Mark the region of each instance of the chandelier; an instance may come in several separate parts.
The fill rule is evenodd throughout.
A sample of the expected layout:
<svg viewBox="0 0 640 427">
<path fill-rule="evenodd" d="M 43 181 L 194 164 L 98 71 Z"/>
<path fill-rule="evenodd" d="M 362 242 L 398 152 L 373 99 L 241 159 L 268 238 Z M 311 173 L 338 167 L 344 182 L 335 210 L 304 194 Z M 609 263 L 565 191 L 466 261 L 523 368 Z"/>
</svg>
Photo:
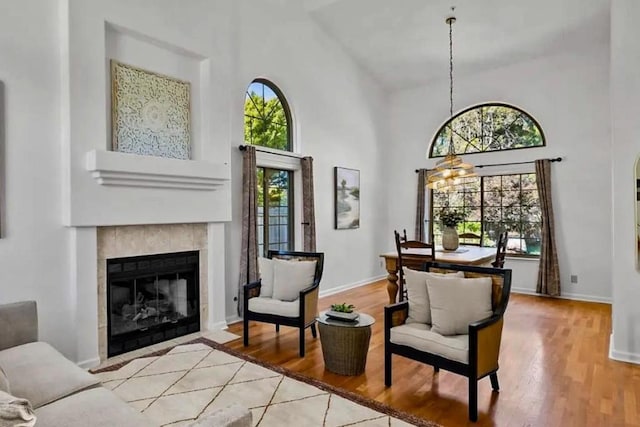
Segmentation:
<svg viewBox="0 0 640 427">
<path fill-rule="evenodd" d="M 453 115 L 453 53 L 452 26 L 456 19 L 452 16 L 447 18 L 445 22 L 449 25 L 449 54 L 450 100 L 449 141 L 448 154 L 436 163 L 435 169 L 428 172 L 427 179 L 427 188 L 443 191 L 450 191 L 458 185 L 462 183 L 462 178 L 477 176 L 472 165 L 464 162 L 461 158 L 455 155 L 455 149 L 453 139 L 453 129 L 452 125 Z"/>
</svg>

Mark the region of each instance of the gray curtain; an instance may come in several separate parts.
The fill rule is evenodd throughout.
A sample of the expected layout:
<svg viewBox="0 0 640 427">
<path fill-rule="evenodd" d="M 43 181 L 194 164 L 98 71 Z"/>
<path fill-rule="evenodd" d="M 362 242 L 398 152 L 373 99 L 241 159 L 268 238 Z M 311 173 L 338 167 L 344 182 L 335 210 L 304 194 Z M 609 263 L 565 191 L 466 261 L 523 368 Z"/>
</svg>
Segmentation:
<svg viewBox="0 0 640 427">
<path fill-rule="evenodd" d="M 555 237 L 551 184 L 551 174 L 550 161 L 546 159 L 535 161 L 537 185 L 542 214 L 542 233 L 541 237 L 542 241 L 537 287 L 536 292 L 553 296 L 559 296 L 561 292 L 560 285 L 560 276 Z"/>
<path fill-rule="evenodd" d="M 416 213 L 415 232 L 415 240 L 422 241 L 427 241 L 425 238 L 425 224 L 424 220 L 425 212 L 425 192 L 426 175 L 427 169 L 419 169 L 418 172 L 417 197 Z"/>
<path fill-rule="evenodd" d="M 302 211 L 303 233 L 303 250 L 306 252 L 316 252 L 316 246 L 315 214 L 314 201 L 313 170 L 313 158 L 308 156 L 301 159 L 302 181 L 302 188 L 303 202 Z"/>
<path fill-rule="evenodd" d="M 243 286 L 248 283 L 258 280 L 259 276 L 257 259 L 258 255 L 257 224 L 257 183 L 256 152 L 255 147 L 250 146 L 246 146 L 243 156 L 243 178 L 242 201 L 242 236 L 240 266 L 240 270 L 238 288 L 238 313 L 241 317 L 243 313 Z"/>
</svg>

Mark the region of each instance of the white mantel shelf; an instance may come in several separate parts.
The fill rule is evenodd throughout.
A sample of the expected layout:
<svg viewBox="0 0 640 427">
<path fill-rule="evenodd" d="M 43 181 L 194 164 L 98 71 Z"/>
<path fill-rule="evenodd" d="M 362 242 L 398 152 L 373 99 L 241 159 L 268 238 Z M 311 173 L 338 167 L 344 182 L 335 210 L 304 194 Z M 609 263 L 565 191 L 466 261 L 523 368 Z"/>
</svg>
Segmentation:
<svg viewBox="0 0 640 427">
<path fill-rule="evenodd" d="M 100 150 L 93 150 L 86 153 L 86 168 L 99 185 L 147 188 L 156 188 L 213 191 L 224 185 L 224 183 L 230 180 L 230 169 L 228 163 L 215 163 L 197 160 L 184 160 L 147 156 Z"/>
</svg>

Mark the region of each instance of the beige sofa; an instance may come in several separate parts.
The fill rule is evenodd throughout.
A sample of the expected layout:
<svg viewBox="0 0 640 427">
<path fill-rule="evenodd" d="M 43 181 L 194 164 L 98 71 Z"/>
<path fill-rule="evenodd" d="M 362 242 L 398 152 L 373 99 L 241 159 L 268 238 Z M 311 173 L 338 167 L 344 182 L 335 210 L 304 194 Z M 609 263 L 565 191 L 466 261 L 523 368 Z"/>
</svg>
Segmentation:
<svg viewBox="0 0 640 427">
<path fill-rule="evenodd" d="M 8 380 L 9 391 L 12 396 L 27 399 L 31 404 L 37 417 L 37 427 L 111 426 L 126 427 L 141 427 L 154 425 L 149 419 L 131 407 L 110 391 L 100 385 L 100 381 L 94 376 L 75 365 L 47 343 L 38 341 L 37 314 L 36 302 L 31 301 L 0 305 L 0 369 Z M 237 406 L 223 409 L 213 413 L 205 419 L 197 421 L 194 425 L 205 426 L 245 427 L 251 425 L 251 413 L 245 408 Z"/>
</svg>

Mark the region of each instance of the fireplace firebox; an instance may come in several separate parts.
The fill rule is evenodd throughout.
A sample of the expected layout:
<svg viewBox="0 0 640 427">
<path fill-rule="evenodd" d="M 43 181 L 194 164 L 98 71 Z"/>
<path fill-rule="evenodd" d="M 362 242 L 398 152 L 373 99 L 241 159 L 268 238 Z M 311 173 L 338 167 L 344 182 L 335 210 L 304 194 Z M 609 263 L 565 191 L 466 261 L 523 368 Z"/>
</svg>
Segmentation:
<svg viewBox="0 0 640 427">
<path fill-rule="evenodd" d="M 198 331 L 200 330 L 199 298 L 199 251 L 175 253 L 110 259 L 107 260 L 107 283 L 108 357 L 113 356 Z"/>
</svg>

